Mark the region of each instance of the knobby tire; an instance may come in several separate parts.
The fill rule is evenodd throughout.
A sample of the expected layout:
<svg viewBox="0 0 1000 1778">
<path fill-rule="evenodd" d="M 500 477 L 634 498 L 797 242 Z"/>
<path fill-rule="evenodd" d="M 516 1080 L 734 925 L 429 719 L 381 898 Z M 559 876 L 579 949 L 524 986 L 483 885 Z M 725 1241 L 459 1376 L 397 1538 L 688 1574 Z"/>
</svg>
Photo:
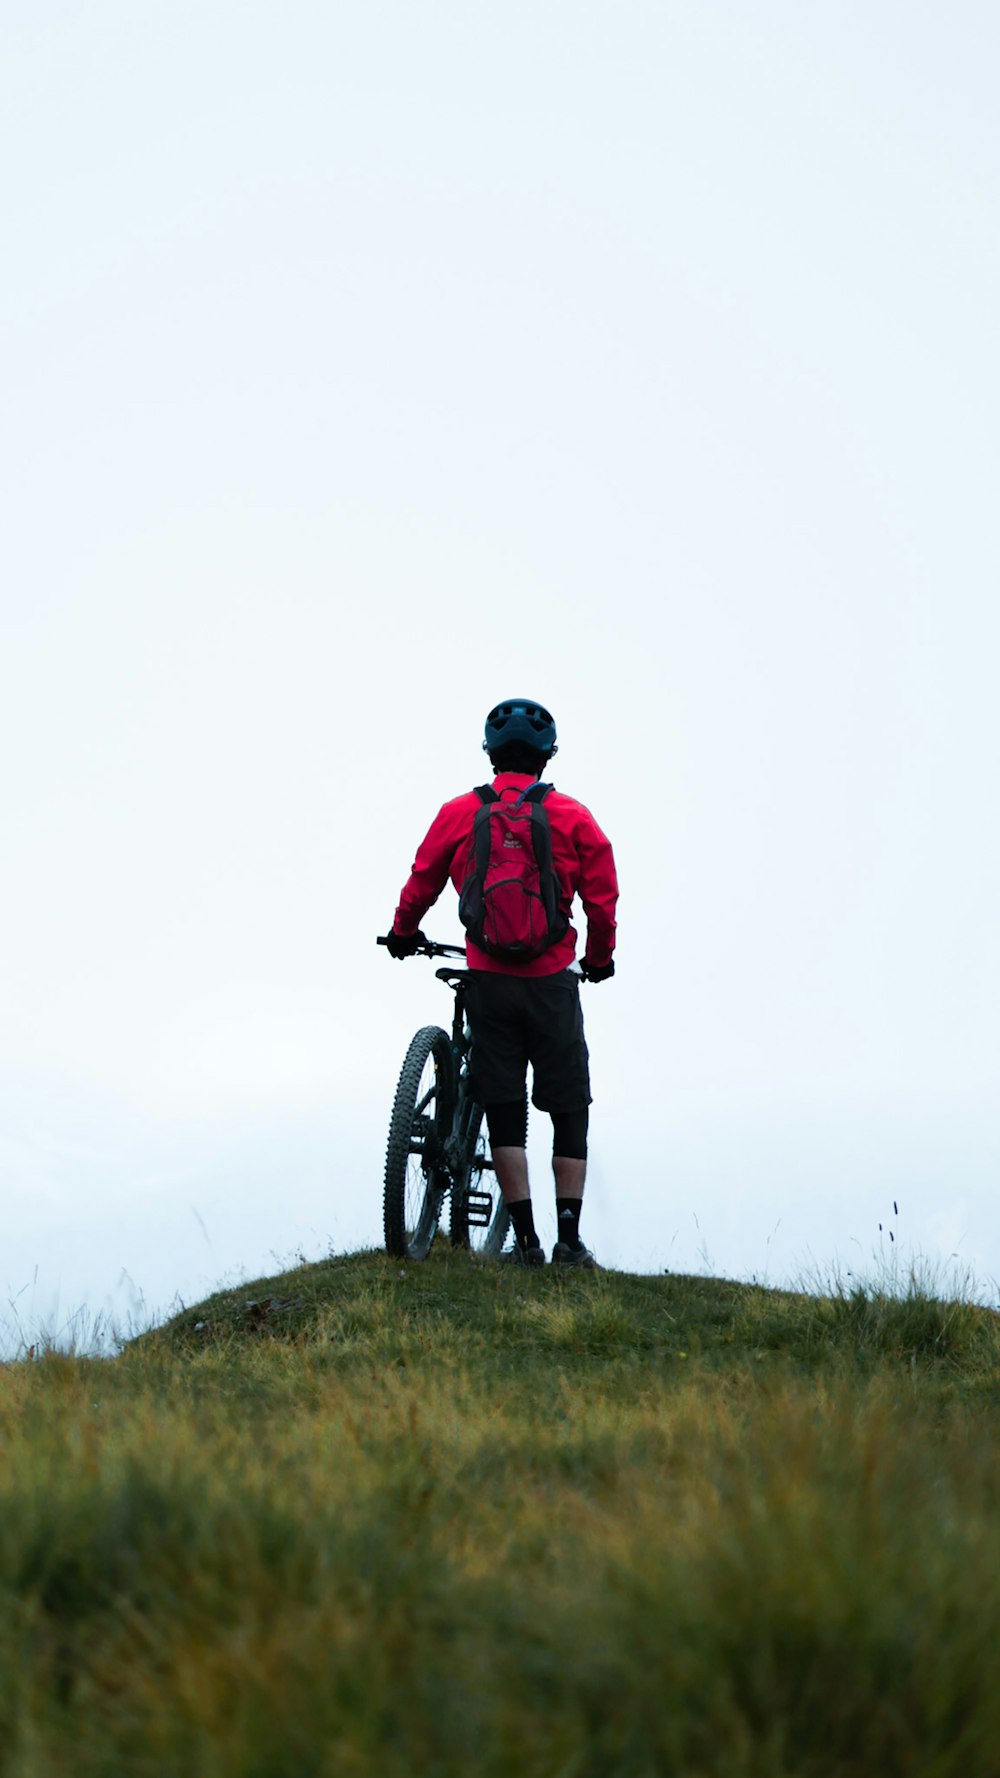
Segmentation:
<svg viewBox="0 0 1000 1778">
<path fill-rule="evenodd" d="M 424 1027 L 413 1037 L 401 1071 L 391 1114 L 384 1178 L 384 1232 L 387 1253 L 415 1260 L 425 1259 L 433 1240 L 450 1177 L 444 1160 L 444 1145 L 450 1132 L 454 1113 L 453 1064 L 449 1037 L 440 1027 Z"/>
</svg>

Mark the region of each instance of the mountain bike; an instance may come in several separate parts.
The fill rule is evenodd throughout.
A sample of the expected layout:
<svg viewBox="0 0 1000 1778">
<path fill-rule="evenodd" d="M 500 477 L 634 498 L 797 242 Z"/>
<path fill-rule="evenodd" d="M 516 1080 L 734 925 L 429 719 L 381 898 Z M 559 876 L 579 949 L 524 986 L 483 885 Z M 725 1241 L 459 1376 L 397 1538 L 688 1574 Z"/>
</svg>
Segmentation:
<svg viewBox="0 0 1000 1778">
<path fill-rule="evenodd" d="M 468 1072 L 471 1041 L 465 1007 L 469 970 L 443 966 L 434 972 L 455 994 L 451 1035 L 435 1024 L 422 1027 L 412 1038 L 400 1073 L 391 1115 L 385 1165 L 383 1208 L 386 1252 L 418 1261 L 427 1256 L 440 1222 L 446 1198 L 450 1199 L 449 1233 L 452 1244 L 489 1257 L 499 1257 L 509 1230 L 509 1218 L 487 1149 L 483 1107 L 472 1097 Z M 428 941 L 413 954 L 464 959 L 464 948 Z"/>
</svg>

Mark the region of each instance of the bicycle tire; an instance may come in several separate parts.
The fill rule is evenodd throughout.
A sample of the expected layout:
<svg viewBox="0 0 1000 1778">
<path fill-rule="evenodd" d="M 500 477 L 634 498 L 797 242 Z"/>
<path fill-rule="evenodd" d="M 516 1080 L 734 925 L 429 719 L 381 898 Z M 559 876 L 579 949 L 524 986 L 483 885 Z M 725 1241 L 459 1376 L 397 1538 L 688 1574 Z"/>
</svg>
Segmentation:
<svg viewBox="0 0 1000 1778">
<path fill-rule="evenodd" d="M 462 1172 L 452 1188 L 450 1236 L 453 1245 L 470 1250 L 488 1258 L 495 1258 L 500 1255 L 509 1231 L 510 1219 L 495 1173 L 484 1165 L 488 1143 L 483 1127 L 484 1108 L 474 1101 L 468 1101 L 464 1115 L 463 1160 Z M 487 1224 L 471 1221 L 467 1194 L 470 1188 L 478 1193 L 487 1193 L 491 1199 Z"/>
<path fill-rule="evenodd" d="M 391 1113 L 385 1166 L 383 1210 L 386 1251 L 391 1255 L 422 1261 L 428 1254 L 438 1225 L 443 1199 L 450 1183 L 444 1149 L 454 1114 L 453 1064 L 449 1037 L 440 1027 L 424 1027 L 414 1035 L 401 1070 Z"/>
</svg>

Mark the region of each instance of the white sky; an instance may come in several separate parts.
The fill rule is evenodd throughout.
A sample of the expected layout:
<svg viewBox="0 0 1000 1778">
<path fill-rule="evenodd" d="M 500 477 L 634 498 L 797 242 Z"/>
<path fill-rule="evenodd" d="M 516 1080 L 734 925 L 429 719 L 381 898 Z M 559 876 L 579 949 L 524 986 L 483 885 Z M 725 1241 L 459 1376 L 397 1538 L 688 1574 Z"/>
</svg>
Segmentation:
<svg viewBox="0 0 1000 1778">
<path fill-rule="evenodd" d="M 373 945 L 439 802 L 481 779 L 484 711 L 515 691 L 547 701 L 561 729 L 556 782 L 589 804 L 615 842 L 623 885 L 618 977 L 585 993 L 595 1090 L 587 1235 L 609 1263 L 795 1280 L 837 1262 L 870 1270 L 891 1225 L 902 1248 L 1000 1277 L 997 757 L 1000 224 L 999 12 L 988 4 L 520 3 L 35 3 L 7 5 L 0 99 L 4 231 L 2 473 L 0 1188 L 7 1329 L 58 1331 L 74 1311 L 150 1314 L 232 1276 L 380 1239 L 381 1147 L 395 1076 L 412 1028 L 449 1010 L 427 965 L 393 966 Z M 540 1226 L 552 1238 L 542 1119 L 531 1136 Z M 453 903 L 424 922 L 440 938 L 458 936 Z"/>
</svg>

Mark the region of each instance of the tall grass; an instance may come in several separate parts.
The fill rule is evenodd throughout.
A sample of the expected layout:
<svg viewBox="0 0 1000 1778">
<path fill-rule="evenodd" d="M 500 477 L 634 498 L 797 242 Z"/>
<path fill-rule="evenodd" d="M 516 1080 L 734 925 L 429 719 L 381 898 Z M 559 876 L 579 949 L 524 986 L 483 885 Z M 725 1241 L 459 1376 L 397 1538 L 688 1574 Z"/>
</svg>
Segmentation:
<svg viewBox="0 0 1000 1778">
<path fill-rule="evenodd" d="M 985 1307 L 844 1292 L 808 1297 L 698 1279 L 520 1275 L 439 1250 L 423 1268 L 360 1255 L 220 1295 L 106 1362 L 51 1354 L 0 1370 L 0 1771 L 15 1778 L 126 1774 L 220 1778 L 356 1774 L 560 1778 L 758 1778 L 987 1774 L 1000 1769 L 1000 1689 L 994 1685 L 1000 1610 L 997 1423 L 1000 1323 Z"/>
</svg>

